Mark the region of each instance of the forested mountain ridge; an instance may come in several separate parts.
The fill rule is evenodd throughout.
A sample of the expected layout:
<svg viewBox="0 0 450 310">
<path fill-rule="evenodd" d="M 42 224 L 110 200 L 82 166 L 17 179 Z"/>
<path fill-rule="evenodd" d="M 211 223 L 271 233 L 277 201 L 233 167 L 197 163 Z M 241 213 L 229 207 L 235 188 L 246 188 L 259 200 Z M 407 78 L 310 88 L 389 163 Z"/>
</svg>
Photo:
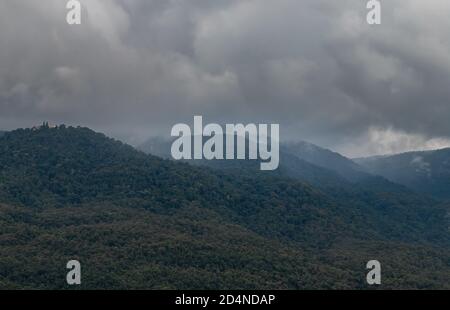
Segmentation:
<svg viewBox="0 0 450 310">
<path fill-rule="evenodd" d="M 354 162 L 338 153 L 328 150 L 307 142 L 299 142 L 295 143 L 282 143 L 280 146 L 280 166 L 277 172 L 273 173 L 282 176 L 287 176 L 311 183 L 316 186 L 325 186 L 330 185 L 335 186 L 344 183 L 352 183 L 363 182 L 374 178 L 374 176 L 366 172 L 365 169 Z M 259 168 L 259 161 L 241 160 L 186 160 L 186 162 L 193 165 L 206 166 L 217 169 L 251 170 L 255 173 Z M 168 159 L 172 159 L 171 152 L 171 145 L 175 138 L 166 139 L 161 137 L 152 137 L 136 148 L 146 153 Z"/>
<path fill-rule="evenodd" d="M 406 186 L 417 191 L 435 196 L 441 198 L 450 199 L 450 148 L 432 151 L 412 152 L 402 154 L 355 159 L 360 165 L 364 167 L 370 172 L 384 177 L 392 181 Z"/>
<path fill-rule="evenodd" d="M 369 177 L 362 167 L 357 164 L 350 159 L 345 157 L 340 154 L 304 141 L 293 143 L 288 143 L 282 146 L 282 150 L 310 163 L 336 172 L 343 177 L 351 181 L 357 181 Z"/>
<path fill-rule="evenodd" d="M 174 162 L 147 155 L 129 146 L 87 129 L 61 126 L 57 128 L 23 129 L 9 132 L 0 138 L 0 288 L 64 288 L 65 261 L 78 258 L 85 264 L 84 288 L 365 288 L 365 263 L 376 256 L 387 263 L 386 288 L 448 288 L 449 264 L 448 234 L 444 216 L 447 208 L 434 203 L 423 207 L 424 200 L 413 203 L 406 198 L 375 197 L 343 203 L 322 190 L 294 179 L 268 173 L 250 173 L 242 175 Z M 425 258 L 433 263 L 424 269 L 421 263 Z"/>
<path fill-rule="evenodd" d="M 307 183 L 327 197 L 331 201 L 345 209 L 339 215 L 347 215 L 352 211 L 358 210 L 367 221 L 363 224 L 367 230 L 371 227 L 375 227 L 384 237 L 401 236 L 402 240 L 414 240 L 411 236 L 429 237 L 435 240 L 440 239 L 447 243 L 449 239 L 447 233 L 428 234 L 432 231 L 445 231 L 446 224 L 442 220 L 434 221 L 435 217 L 429 214 L 441 214 L 436 217 L 442 216 L 446 211 L 441 209 L 438 213 L 434 213 L 435 206 L 440 204 L 438 200 L 416 193 L 402 185 L 391 182 L 384 178 L 361 171 L 363 168 L 342 155 L 305 142 L 282 145 L 280 152 L 280 165 L 278 170 L 268 173 L 259 171 L 259 162 L 254 160 L 186 160 L 185 162 L 195 166 L 204 166 L 228 173 L 251 176 L 258 175 L 273 175 L 284 179 L 290 178 Z M 170 159 L 170 140 L 159 138 L 152 138 L 138 148 L 147 153 L 151 152 Z M 414 218 L 414 223 L 419 225 L 423 233 L 417 234 L 417 227 L 411 230 L 411 227 L 403 226 L 405 217 Z M 351 210 L 347 210 L 345 206 L 351 204 Z M 424 225 L 428 227 L 424 230 Z M 338 167 L 342 164 L 342 168 Z"/>
</svg>

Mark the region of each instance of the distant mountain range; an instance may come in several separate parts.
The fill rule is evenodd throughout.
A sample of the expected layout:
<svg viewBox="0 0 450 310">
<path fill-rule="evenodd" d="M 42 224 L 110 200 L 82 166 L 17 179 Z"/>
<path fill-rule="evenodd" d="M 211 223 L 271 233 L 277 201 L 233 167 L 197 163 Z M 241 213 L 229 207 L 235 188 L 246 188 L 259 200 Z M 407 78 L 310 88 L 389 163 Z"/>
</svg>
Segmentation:
<svg viewBox="0 0 450 310">
<path fill-rule="evenodd" d="M 406 187 L 419 193 L 426 194 L 439 198 L 450 199 L 450 149 L 419 152 L 412 152 L 401 154 L 363 158 L 350 159 L 340 154 L 307 142 L 302 142 L 282 144 L 280 152 L 280 166 L 279 173 L 306 181 L 318 186 L 325 186 L 333 180 L 332 184 L 343 182 L 361 183 L 374 181 L 377 176 L 378 187 L 383 183 L 388 187 L 395 186 L 392 182 Z M 142 151 L 169 159 L 171 141 L 158 138 L 152 138 L 138 148 Z M 190 161 L 191 164 L 200 165 L 205 165 L 215 168 L 242 168 L 242 166 L 252 167 L 256 170 L 257 164 L 248 162 L 208 161 Z"/>
<path fill-rule="evenodd" d="M 392 181 L 406 186 L 418 192 L 429 194 L 437 197 L 450 199 L 450 149 L 441 149 L 432 151 L 412 152 L 389 156 L 381 156 L 355 159 L 355 162 L 362 166 L 370 173 L 382 176 Z"/>
<path fill-rule="evenodd" d="M 307 142 L 299 142 L 295 143 L 289 143 L 284 145 L 282 149 L 285 152 L 293 155 L 300 159 L 326 169 L 332 170 L 348 180 L 357 181 L 368 177 L 368 176 L 363 167 L 360 166 L 353 161 L 345 157 L 338 153 L 328 150 Z"/>
<path fill-rule="evenodd" d="M 272 173 L 281 177 L 291 177 L 311 184 L 320 188 L 333 188 L 354 187 L 354 183 L 373 182 L 380 184 L 385 183 L 386 187 L 390 190 L 394 188 L 399 189 L 399 186 L 381 178 L 366 172 L 364 168 L 351 160 L 337 153 L 306 142 L 282 144 L 280 148 L 280 166 L 278 170 Z M 187 160 L 186 162 L 192 165 L 199 166 L 205 166 L 216 169 L 234 170 L 243 173 L 247 172 L 258 173 L 259 161 L 241 160 Z M 143 144 L 138 147 L 138 149 L 148 154 L 152 154 L 167 159 L 171 159 L 170 152 L 172 141 L 158 137 L 149 139 Z"/>
<path fill-rule="evenodd" d="M 375 258 L 383 262 L 383 288 L 450 288 L 450 237 L 448 233 L 449 206 L 442 201 L 420 195 L 384 179 L 366 174 L 361 178 L 345 177 L 349 170 L 359 174 L 360 168 L 339 155 L 319 148 L 313 150 L 324 155 L 293 155 L 303 149 L 297 146 L 283 152 L 280 170 L 268 173 L 257 170 L 247 161 L 208 162 L 197 162 L 194 166 L 149 155 L 89 129 L 60 126 L 55 129 L 44 126 L 37 129 L 21 129 L 9 132 L 0 137 L 0 288 L 66 288 L 64 274 L 66 261 L 77 258 L 84 265 L 82 288 L 216 289 L 267 289 L 368 288 L 365 280 L 366 262 Z M 156 153 L 166 148 L 162 142 L 151 150 Z M 347 167 L 344 171 L 335 165 L 342 161 Z M 302 158 L 317 159 L 317 165 Z"/>
<path fill-rule="evenodd" d="M 325 169 L 319 166 L 309 162 L 289 152 L 282 148 L 280 152 L 280 168 L 272 173 L 264 172 L 265 175 L 269 174 L 279 176 L 287 176 L 299 179 L 316 185 L 337 184 L 343 181 L 343 176 L 339 175 L 336 171 Z M 259 160 L 186 160 L 185 162 L 195 166 L 206 166 L 215 169 L 231 171 L 235 171 L 241 173 L 259 174 Z M 167 159 L 171 159 L 170 152 L 172 141 L 160 138 L 152 138 L 137 148 L 146 153 L 161 157 Z"/>
<path fill-rule="evenodd" d="M 339 154 L 306 142 L 282 144 L 280 152 L 281 164 L 288 162 L 290 167 L 296 159 L 296 164 L 303 162 L 302 170 L 315 169 L 314 173 L 318 172 L 316 168 L 320 167 L 329 170 L 326 172 L 322 169 L 322 173 L 326 173 L 331 177 L 331 173 L 336 178 L 344 178 L 351 181 L 355 181 L 369 176 L 369 174 L 365 173 L 363 168 L 351 160 Z M 148 140 L 137 148 L 149 154 L 150 154 L 171 160 L 170 148 L 171 149 L 172 140 L 156 137 Z M 206 165 L 218 168 L 229 168 L 235 165 L 240 168 L 243 165 L 253 165 L 247 161 L 235 161 L 215 160 L 211 161 L 203 160 L 187 161 L 193 164 L 197 164 Z M 254 168 L 258 166 L 255 163 Z M 305 167 L 307 164 L 308 168 Z"/>
</svg>

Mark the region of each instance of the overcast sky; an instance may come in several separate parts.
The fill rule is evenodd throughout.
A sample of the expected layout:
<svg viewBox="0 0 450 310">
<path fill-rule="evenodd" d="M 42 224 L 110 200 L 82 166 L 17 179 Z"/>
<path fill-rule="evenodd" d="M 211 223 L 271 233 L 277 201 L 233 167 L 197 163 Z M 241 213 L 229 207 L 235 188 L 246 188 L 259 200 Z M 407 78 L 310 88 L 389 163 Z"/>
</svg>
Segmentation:
<svg viewBox="0 0 450 310">
<path fill-rule="evenodd" d="M 223 122 L 280 123 L 282 140 L 303 139 L 341 152 L 349 156 L 357 156 L 450 146 L 450 0 L 395 0 L 383 1 L 382 25 L 376 26 L 366 25 L 366 0 L 83 0 L 82 26 L 69 26 L 66 22 L 65 0 L 0 0 L 0 128 L 7 129 L 32 126 L 45 120 L 57 123 L 88 126 L 134 143 L 158 134 L 169 134 L 171 126 L 180 122 L 192 123 L 194 115 L 203 115 L 206 122 Z"/>
</svg>

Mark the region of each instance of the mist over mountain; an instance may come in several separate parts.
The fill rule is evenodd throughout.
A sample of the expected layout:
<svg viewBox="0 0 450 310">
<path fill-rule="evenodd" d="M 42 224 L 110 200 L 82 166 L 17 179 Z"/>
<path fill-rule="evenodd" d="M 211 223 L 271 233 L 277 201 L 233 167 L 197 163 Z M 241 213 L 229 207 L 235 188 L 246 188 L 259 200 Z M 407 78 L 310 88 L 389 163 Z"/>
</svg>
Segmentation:
<svg viewBox="0 0 450 310">
<path fill-rule="evenodd" d="M 387 288 L 448 288 L 450 252 L 447 219 L 448 206 L 428 198 L 394 190 L 390 192 L 356 188 L 351 196 L 342 193 L 342 188 L 333 188 L 334 181 L 330 180 L 328 187 L 319 188 L 292 178 L 271 173 L 217 169 L 165 160 L 138 151 L 129 146 L 88 129 L 61 126 L 55 128 L 43 127 L 36 129 L 21 129 L 6 133 L 0 140 L 0 284 L 3 288 L 63 288 L 65 284 L 57 267 L 75 257 L 86 265 L 82 288 L 233 288 L 270 289 L 293 288 L 364 288 L 365 263 L 375 257 L 383 261 L 386 266 L 383 285 Z M 433 262 L 423 266 L 423 259 Z"/>
<path fill-rule="evenodd" d="M 377 175 L 366 172 L 364 167 L 337 153 L 306 142 L 302 142 L 294 144 L 282 145 L 280 152 L 280 169 L 270 173 L 279 177 L 295 179 L 307 183 L 341 204 L 349 204 L 353 207 L 364 209 L 370 213 L 374 204 L 381 205 L 385 208 L 402 205 L 405 207 L 403 215 L 398 214 L 398 219 L 391 218 L 393 225 L 401 225 L 401 217 L 406 215 L 408 206 L 420 206 L 425 207 L 431 204 L 439 204 L 439 200 L 433 200 L 411 190 L 400 184 L 395 183 Z M 186 160 L 185 162 L 195 166 L 203 166 L 215 169 L 229 171 L 243 175 L 259 175 L 258 161 L 246 160 Z M 144 151 L 151 150 L 166 158 L 170 158 L 170 139 L 152 138 L 138 148 Z M 426 222 L 425 217 L 418 220 Z"/>
<path fill-rule="evenodd" d="M 289 153 L 299 158 L 316 165 L 336 172 L 343 177 L 349 180 L 354 180 L 354 181 L 369 177 L 364 171 L 364 168 L 347 158 L 336 152 L 320 147 L 308 142 L 301 141 L 294 143 L 289 143 L 283 146 L 284 152 Z"/>
<path fill-rule="evenodd" d="M 406 186 L 419 192 L 429 194 L 438 197 L 450 199 L 450 149 L 444 149 L 431 151 L 413 152 L 406 153 L 388 156 L 381 156 L 355 159 L 356 162 L 374 174 L 382 176 L 392 181 Z"/>
<path fill-rule="evenodd" d="M 338 153 L 315 145 L 304 141 L 293 143 L 281 143 L 280 148 L 280 168 L 275 173 L 284 176 L 290 176 L 320 186 L 324 186 L 331 182 L 335 185 L 343 183 L 364 181 L 362 180 L 373 178 L 373 175 L 367 173 L 363 167 Z M 258 168 L 258 160 L 187 160 L 186 162 L 194 165 L 198 165 L 221 169 L 240 169 L 245 168 L 255 170 Z M 169 139 L 159 137 L 152 137 L 136 148 L 144 152 L 164 158 L 171 159 L 171 145 L 175 138 Z M 248 154 L 248 142 L 246 151 Z"/>
<path fill-rule="evenodd" d="M 201 115 L 213 123 L 278 123 L 283 129 L 283 138 L 313 141 L 334 150 L 349 150 L 344 154 L 380 154 L 387 150 L 396 152 L 426 146 L 430 143 L 450 146 L 450 106 L 447 102 L 450 96 L 449 26 L 446 12 L 450 11 L 450 1 L 394 0 L 383 2 L 383 27 L 374 28 L 366 22 L 367 9 L 361 0 L 332 1 L 328 0 L 288 0 L 268 2 L 248 1 L 164 1 L 134 0 L 82 1 L 84 22 L 76 27 L 70 27 L 63 21 L 67 13 L 66 1 L 2 0 L 0 35 L 2 50 L 0 57 L 3 69 L 0 73 L 0 128 L 10 130 L 46 119 L 54 121 L 87 126 L 106 132 L 140 136 L 164 132 L 176 123 L 190 121 L 193 115 Z M 38 29 L 42 36 L 36 36 L 34 30 Z"/>
<path fill-rule="evenodd" d="M 364 168 L 351 160 L 337 153 L 306 142 L 283 144 L 280 149 L 280 166 L 278 170 L 271 172 L 271 175 L 284 178 L 290 178 L 304 182 L 326 194 L 333 200 L 344 205 L 351 203 L 352 207 L 364 209 L 370 213 L 374 204 L 388 206 L 401 206 L 405 207 L 403 215 L 397 214 L 398 219 L 391 218 L 393 225 L 401 225 L 401 217 L 407 215 L 409 206 L 426 206 L 432 204 L 439 204 L 438 200 L 425 197 L 401 184 L 393 182 L 381 176 L 364 172 Z M 219 170 L 231 172 L 241 175 L 260 175 L 258 160 L 185 160 L 188 164 L 196 166 L 203 166 Z M 144 151 L 152 150 L 165 157 L 170 159 L 170 140 L 159 138 L 151 138 L 139 148 Z"/>
</svg>

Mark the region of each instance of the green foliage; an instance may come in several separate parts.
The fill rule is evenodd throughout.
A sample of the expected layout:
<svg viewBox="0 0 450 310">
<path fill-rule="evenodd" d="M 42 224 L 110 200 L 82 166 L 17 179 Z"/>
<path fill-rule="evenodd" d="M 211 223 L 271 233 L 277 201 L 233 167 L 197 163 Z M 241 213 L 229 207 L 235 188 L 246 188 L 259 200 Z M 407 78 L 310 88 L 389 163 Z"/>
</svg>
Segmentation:
<svg viewBox="0 0 450 310">
<path fill-rule="evenodd" d="M 277 173 L 269 174 L 243 169 L 217 170 L 164 160 L 137 151 L 131 147 L 85 128 L 61 127 L 56 128 L 24 129 L 6 133 L 0 140 L 0 208 L 0 286 L 4 288 L 65 288 L 65 263 L 71 259 L 80 259 L 83 267 L 83 288 L 127 288 L 208 289 L 365 288 L 365 262 L 381 256 L 388 265 L 385 288 L 446 288 L 449 274 L 450 251 L 446 218 L 447 207 L 400 190 L 385 191 L 385 184 L 337 185 L 334 179 L 321 187 L 315 187 Z M 382 188 L 375 191 L 368 186 Z"/>
</svg>

